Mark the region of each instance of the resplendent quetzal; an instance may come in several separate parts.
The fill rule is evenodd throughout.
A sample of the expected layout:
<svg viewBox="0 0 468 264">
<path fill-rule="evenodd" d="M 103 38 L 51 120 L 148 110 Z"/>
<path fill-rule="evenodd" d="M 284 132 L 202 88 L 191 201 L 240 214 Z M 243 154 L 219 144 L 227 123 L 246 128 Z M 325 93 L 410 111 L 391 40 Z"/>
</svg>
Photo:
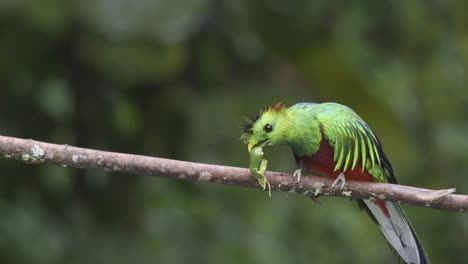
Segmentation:
<svg viewBox="0 0 468 264">
<path fill-rule="evenodd" d="M 261 147 L 284 144 L 290 146 L 299 165 L 323 173 L 335 179 L 334 185 L 340 181 L 342 186 L 349 180 L 374 182 L 397 183 L 391 164 L 384 153 L 380 141 L 370 127 L 352 110 L 346 106 L 335 103 L 299 103 L 289 108 L 282 102 L 270 106 L 261 112 L 244 127 L 243 141 L 248 145 L 249 153 L 253 149 L 261 151 Z M 384 201 L 372 200 L 357 200 L 375 221 L 388 241 L 406 263 L 430 263 L 417 236 L 399 204 Z M 299 179 L 301 174 L 300 168 L 293 175 Z M 264 180 L 258 182 L 264 187 L 267 182 L 261 171 Z M 261 164 L 264 170 L 267 164 Z"/>
</svg>

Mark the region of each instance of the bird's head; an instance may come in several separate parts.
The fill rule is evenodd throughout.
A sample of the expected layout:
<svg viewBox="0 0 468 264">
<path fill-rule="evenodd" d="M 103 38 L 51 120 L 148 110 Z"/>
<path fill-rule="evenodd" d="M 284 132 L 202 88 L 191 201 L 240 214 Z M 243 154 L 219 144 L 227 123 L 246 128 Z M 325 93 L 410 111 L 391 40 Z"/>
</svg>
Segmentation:
<svg viewBox="0 0 468 264">
<path fill-rule="evenodd" d="M 247 124 L 243 126 L 243 133 L 241 138 L 245 144 L 248 144 L 249 153 L 253 147 L 258 146 L 264 147 L 268 145 L 285 144 L 290 130 L 290 125 L 287 108 L 283 101 L 270 106 L 263 110 L 259 111 L 254 119 L 247 119 Z"/>
</svg>

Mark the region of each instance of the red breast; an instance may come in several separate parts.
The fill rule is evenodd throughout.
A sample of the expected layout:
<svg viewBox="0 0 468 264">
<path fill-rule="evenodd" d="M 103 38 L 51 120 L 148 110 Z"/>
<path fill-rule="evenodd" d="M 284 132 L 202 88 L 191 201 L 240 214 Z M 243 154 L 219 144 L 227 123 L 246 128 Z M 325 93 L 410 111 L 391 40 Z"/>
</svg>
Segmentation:
<svg viewBox="0 0 468 264">
<path fill-rule="evenodd" d="M 313 170 L 325 173 L 327 175 L 332 178 L 337 178 L 341 171 L 334 171 L 336 163 L 333 159 L 334 155 L 334 151 L 333 147 L 329 144 L 327 140 L 323 138 L 320 144 L 319 150 L 314 155 L 310 156 L 300 157 L 300 160 L 302 164 Z M 344 174 L 347 181 L 348 180 L 363 181 L 374 182 L 373 176 L 366 170 L 362 171 L 361 160 L 358 160 L 356 167 L 352 170 L 348 169 Z M 386 215 L 389 216 L 389 213 L 385 205 L 385 201 L 374 201 L 375 204 L 379 206 Z"/>
</svg>

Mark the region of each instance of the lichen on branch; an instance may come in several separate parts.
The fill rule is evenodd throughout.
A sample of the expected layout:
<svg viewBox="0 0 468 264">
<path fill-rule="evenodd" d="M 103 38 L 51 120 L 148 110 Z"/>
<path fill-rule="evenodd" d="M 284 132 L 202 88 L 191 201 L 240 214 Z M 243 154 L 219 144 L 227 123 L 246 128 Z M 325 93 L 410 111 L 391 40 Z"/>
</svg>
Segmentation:
<svg viewBox="0 0 468 264">
<path fill-rule="evenodd" d="M 250 169 L 243 168 L 197 163 L 137 155 L 111 152 L 75 147 L 67 145 L 61 145 L 11 137 L 0 136 L 0 152 L 6 158 L 13 158 L 19 161 L 30 164 L 52 164 L 61 167 L 87 169 L 100 169 L 138 175 L 146 175 L 195 181 L 240 186 L 261 189 L 256 180 L 250 176 Z M 313 197 L 322 196 L 328 196 L 343 197 L 355 199 L 368 199 L 383 200 L 447 211 L 466 213 L 468 209 L 468 196 L 452 194 L 456 189 L 432 190 L 393 184 L 348 181 L 342 190 L 339 186 L 332 188 L 333 179 L 311 175 L 303 175 L 300 182 L 295 181 L 292 174 L 266 171 L 265 175 L 271 186 L 272 191 L 290 192 Z"/>
</svg>

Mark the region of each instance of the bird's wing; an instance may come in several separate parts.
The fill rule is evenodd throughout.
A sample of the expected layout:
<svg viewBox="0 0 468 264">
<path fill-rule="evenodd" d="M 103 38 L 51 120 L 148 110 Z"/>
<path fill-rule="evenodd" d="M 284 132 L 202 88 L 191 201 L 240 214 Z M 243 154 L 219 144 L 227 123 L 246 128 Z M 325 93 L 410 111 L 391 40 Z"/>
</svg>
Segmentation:
<svg viewBox="0 0 468 264">
<path fill-rule="evenodd" d="M 340 170 L 344 172 L 349 169 L 353 170 L 361 159 L 363 171 L 365 169 L 370 170 L 376 166 L 380 166 L 383 170 L 386 177 L 378 181 L 387 181 L 391 183 L 396 183 L 392 167 L 382 149 L 381 143 L 376 135 L 368 125 L 353 111 L 346 107 L 326 107 L 316 116 L 321 126 L 323 135 L 330 145 L 334 147 L 334 161 L 336 162 L 335 171 Z"/>
</svg>

